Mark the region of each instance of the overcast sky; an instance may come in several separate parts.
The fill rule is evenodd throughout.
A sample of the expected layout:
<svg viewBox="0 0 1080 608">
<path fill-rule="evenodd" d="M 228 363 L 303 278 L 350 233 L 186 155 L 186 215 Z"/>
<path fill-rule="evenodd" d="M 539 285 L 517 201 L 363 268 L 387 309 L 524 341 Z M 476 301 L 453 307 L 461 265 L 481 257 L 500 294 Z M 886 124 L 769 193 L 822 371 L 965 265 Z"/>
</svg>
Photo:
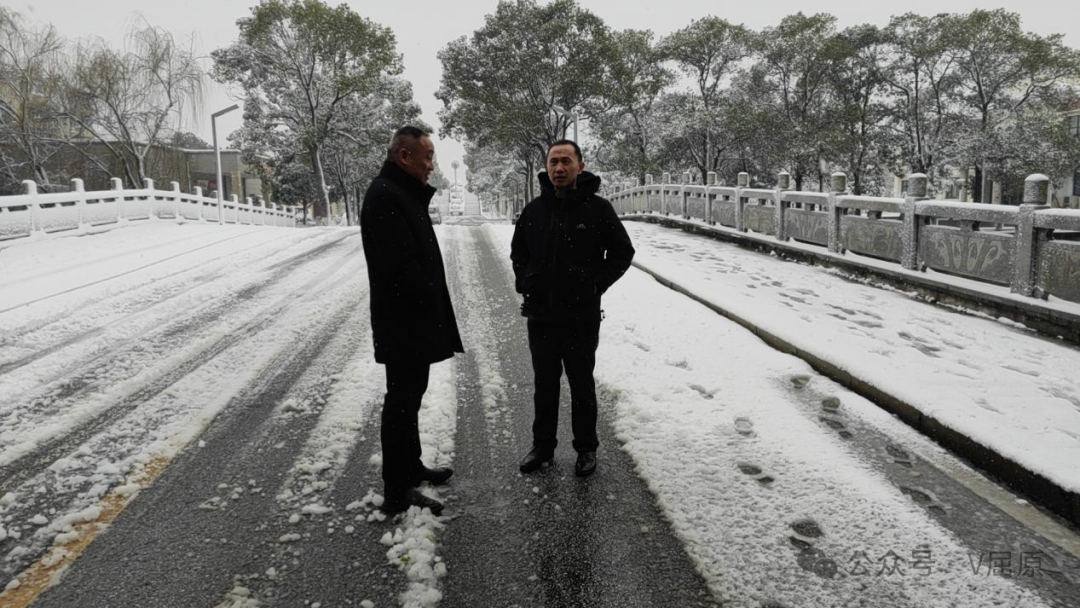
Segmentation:
<svg viewBox="0 0 1080 608">
<path fill-rule="evenodd" d="M 914 0 L 901 4 L 867 1 L 822 0 L 814 3 L 765 0 L 733 2 L 694 0 L 578 0 L 603 19 L 612 29 L 650 29 L 661 37 L 709 13 L 757 29 L 776 24 L 782 17 L 794 12 L 829 12 L 838 17 L 840 27 L 864 23 L 885 25 L 891 15 L 908 11 L 928 15 L 940 12 L 967 12 L 977 8 L 1004 8 L 1022 14 L 1024 29 L 1041 34 L 1064 33 L 1066 44 L 1080 49 L 1080 13 L 1072 1 L 1014 0 L 996 3 L 954 0 Z M 126 26 L 140 16 L 186 40 L 194 33 L 200 53 L 205 55 L 236 40 L 236 19 L 248 15 L 256 0 L 0 0 L 32 20 L 53 23 L 62 35 L 73 38 L 95 35 L 119 46 Z M 422 107 L 424 120 L 438 128 L 437 113 L 442 104 L 434 96 L 442 72 L 436 54 L 452 40 L 471 33 L 482 25 L 485 15 L 492 12 L 498 0 L 414 1 L 352 2 L 346 2 L 357 13 L 394 30 L 405 65 L 404 76 L 413 82 L 415 97 Z M 207 118 L 188 128 L 210 141 L 209 113 L 231 104 L 229 91 L 213 83 L 206 110 Z M 463 149 L 459 142 L 439 138 L 436 143 L 439 162 L 448 177 L 452 176 L 450 161 L 462 159 Z M 227 134 L 241 125 L 240 111 L 221 118 L 218 133 Z M 328 0 L 332 6 L 341 3 L 337 0 Z"/>
</svg>

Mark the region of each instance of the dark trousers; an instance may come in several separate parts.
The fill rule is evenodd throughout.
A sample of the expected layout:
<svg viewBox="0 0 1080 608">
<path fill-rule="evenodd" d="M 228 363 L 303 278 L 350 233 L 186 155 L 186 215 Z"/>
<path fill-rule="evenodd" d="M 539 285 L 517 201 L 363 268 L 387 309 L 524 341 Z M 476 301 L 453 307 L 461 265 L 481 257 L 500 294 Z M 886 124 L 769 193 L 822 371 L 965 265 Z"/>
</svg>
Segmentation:
<svg viewBox="0 0 1080 608">
<path fill-rule="evenodd" d="M 383 458 L 382 471 L 386 494 L 400 493 L 415 485 L 422 466 L 421 449 L 418 426 L 418 414 L 423 396 L 428 386 L 430 364 L 388 363 L 386 367 L 387 389 L 381 417 L 381 439 Z"/>
<path fill-rule="evenodd" d="M 571 397 L 571 415 L 574 449 L 579 452 L 596 450 L 599 444 L 596 432 L 597 414 L 597 403 L 594 378 L 595 354 L 598 345 L 599 323 L 546 323 L 528 320 L 528 336 L 534 374 L 534 407 L 533 444 L 539 449 L 547 451 L 556 448 L 561 375 L 565 366 Z"/>
</svg>

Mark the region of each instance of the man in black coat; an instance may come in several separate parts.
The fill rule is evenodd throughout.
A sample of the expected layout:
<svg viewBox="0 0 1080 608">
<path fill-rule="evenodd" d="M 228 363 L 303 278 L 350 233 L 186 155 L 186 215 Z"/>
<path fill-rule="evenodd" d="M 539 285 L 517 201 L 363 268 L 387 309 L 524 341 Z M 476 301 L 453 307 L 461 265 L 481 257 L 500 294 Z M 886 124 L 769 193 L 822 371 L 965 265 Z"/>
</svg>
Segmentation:
<svg viewBox="0 0 1080 608">
<path fill-rule="evenodd" d="M 571 140 L 559 140 L 550 146 L 547 153 L 547 172 L 540 174 L 541 195 L 526 205 L 516 223 L 511 252 L 517 291 L 523 294 L 522 314 L 527 317 L 528 334 L 534 374 L 534 404 L 533 447 L 520 464 L 521 472 L 531 473 L 553 458 L 556 441 L 560 380 L 564 366 L 571 392 L 573 446 L 578 454 L 575 470 L 580 477 L 595 472 L 598 441 L 596 431 L 597 403 L 593 373 L 602 312 L 600 308 L 601 295 L 628 270 L 635 252 L 626 231 L 610 203 L 598 195 L 600 178 L 586 171 L 580 148 Z"/>
<path fill-rule="evenodd" d="M 442 504 L 421 494 L 415 487 L 425 480 L 434 484 L 445 483 L 452 473 L 451 469 L 428 469 L 422 464 L 417 415 L 428 383 L 430 365 L 464 351 L 445 278 L 441 253 L 427 209 L 436 189 L 428 185 L 428 178 L 434 167 L 434 145 L 427 133 L 415 127 L 403 127 L 394 134 L 384 166 L 367 190 L 360 214 L 361 231 L 370 285 L 370 301 L 375 360 L 386 366 L 387 391 L 382 412 L 381 442 L 383 454 L 384 512 L 397 513 L 413 505 L 430 508 L 437 516 L 442 511 Z"/>
</svg>

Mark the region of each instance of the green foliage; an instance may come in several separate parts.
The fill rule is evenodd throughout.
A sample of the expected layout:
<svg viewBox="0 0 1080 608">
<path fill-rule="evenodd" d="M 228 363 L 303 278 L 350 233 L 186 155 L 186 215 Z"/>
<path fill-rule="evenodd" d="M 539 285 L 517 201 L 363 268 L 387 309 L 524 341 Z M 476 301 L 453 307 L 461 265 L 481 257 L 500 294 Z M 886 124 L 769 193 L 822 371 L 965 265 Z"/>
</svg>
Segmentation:
<svg viewBox="0 0 1080 608">
<path fill-rule="evenodd" d="M 445 134 L 472 141 L 479 145 L 507 151 L 534 164 L 541 161 L 549 143 L 566 136 L 570 121 L 553 110 L 556 105 L 585 117 L 595 110 L 604 90 L 609 31 L 600 18 L 569 0 L 559 0 L 546 4 L 531 0 L 503 0 L 472 36 L 453 41 L 438 54 L 443 67 L 441 86 L 436 95 L 445 104 L 439 114 Z"/>
<path fill-rule="evenodd" d="M 238 85 L 243 89 L 245 101 L 245 126 L 234 137 L 249 160 L 261 156 L 307 157 L 320 199 L 328 205 L 329 201 L 323 156 L 329 141 L 339 136 L 360 142 L 363 138 L 347 135 L 366 114 L 361 108 L 366 104 L 369 109 L 381 105 L 374 100 L 385 95 L 402 69 L 393 32 L 356 14 L 344 4 L 333 8 L 317 0 L 264 0 L 252 10 L 252 16 L 238 20 L 239 38 L 231 45 L 213 52 L 215 78 L 221 82 Z"/>
</svg>

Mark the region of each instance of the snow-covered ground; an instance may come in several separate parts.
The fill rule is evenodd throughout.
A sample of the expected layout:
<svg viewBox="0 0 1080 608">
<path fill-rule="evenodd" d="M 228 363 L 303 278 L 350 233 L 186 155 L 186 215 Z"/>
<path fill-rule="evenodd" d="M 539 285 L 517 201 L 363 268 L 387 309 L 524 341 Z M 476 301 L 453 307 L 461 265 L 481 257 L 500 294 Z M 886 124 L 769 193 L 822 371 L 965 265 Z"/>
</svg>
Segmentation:
<svg viewBox="0 0 1080 608">
<path fill-rule="evenodd" d="M 597 360 L 597 380 L 619 397 L 614 421 L 621 440 L 714 591 L 730 606 L 778 605 L 808 607 L 869 606 L 970 607 L 1043 605 L 1038 598 L 1003 578 L 990 579 L 973 571 L 970 547 L 964 546 L 920 507 L 853 453 L 839 433 L 818 420 L 824 414 L 850 428 L 866 425 L 883 429 L 923 453 L 940 453 L 940 449 L 884 413 L 880 408 L 815 373 L 803 360 L 774 351 L 747 330 L 661 285 L 640 270 L 633 269 L 604 296 L 605 317 Z M 663 234 L 644 236 L 642 227 L 630 226 L 640 260 L 652 261 L 656 245 L 665 246 Z M 508 255 L 511 228 L 491 225 L 487 228 Z M 730 263 L 756 275 L 748 259 Z M 781 280 L 743 276 L 743 284 Z M 823 409 L 822 400 L 838 398 L 837 408 Z M 818 575 L 834 571 L 836 579 Z M 792 266 L 792 273 L 809 269 Z"/>
<path fill-rule="evenodd" d="M 89 525 L 134 497 L 183 449 L 199 449 L 199 435 L 228 405 L 300 346 L 325 340 L 325 366 L 304 368 L 274 404 L 267 427 L 311 426 L 286 474 L 278 480 L 222 488 L 221 497 L 207 497 L 206 509 L 239 502 L 255 492 L 274 495 L 286 534 L 281 545 L 309 542 L 378 522 L 379 488 L 359 488 L 346 505 L 326 499 L 359 448 L 378 441 L 369 424 L 383 389 L 382 368 L 371 361 L 365 265 L 355 229 L 288 229 L 151 222 L 94 235 L 0 244 L 0 472 L 0 542 L 8 540 L 0 567 L 8 573 L 49 546 L 56 546 L 43 561 L 60 568 L 74 558 L 65 548 L 98 531 Z M 622 442 L 713 591 L 733 606 L 760 606 L 771 600 L 790 607 L 877 606 L 1042 606 L 1041 601 L 1008 580 L 973 571 L 968 548 L 845 444 L 839 429 L 879 428 L 921 453 L 948 458 L 940 449 L 867 402 L 814 373 L 804 362 L 769 349 L 750 333 L 633 269 L 606 296 L 597 378 L 618 397 L 613 422 Z M 793 339 L 839 352 L 916 404 L 920 395 L 944 422 L 948 412 L 988 429 L 993 406 L 1015 449 L 1059 463 L 1077 461 L 1058 428 L 1075 429 L 1052 414 L 1067 404 L 1076 415 L 1075 351 L 998 323 L 949 313 L 812 268 L 790 264 L 664 229 L 630 223 L 639 261 L 663 271 Z M 407 605 L 435 606 L 446 569 L 439 560 L 439 532 L 454 522 L 412 511 L 383 540 L 387 561 L 408 575 L 398 601 Z M 457 408 L 456 367 L 452 360 L 434 367 L 421 422 L 425 457 L 431 465 L 453 464 Z M 480 392 L 492 442 L 511 411 L 499 407 L 504 382 L 483 370 L 496 367 L 495 335 L 465 336 L 487 382 Z M 461 265 L 459 315 L 482 315 L 478 258 L 453 231 L 470 227 L 441 227 L 439 240 Z M 283 553 L 261 556 L 254 587 L 287 581 L 296 564 Z M 222 605 L 253 606 L 251 588 L 222 589 Z M 487 226 L 488 236 L 507 253 L 512 226 Z M 893 570 L 890 554 L 905 561 L 903 575 Z M 1009 405 L 1025 398 L 1023 416 L 1012 413 Z"/>
<path fill-rule="evenodd" d="M 834 363 L 858 377 L 903 400 L 950 427 L 1076 493 L 1080 488 L 1080 407 L 1080 349 L 1057 340 L 1044 338 L 1013 324 L 917 303 L 912 297 L 848 280 L 827 269 L 784 261 L 724 243 L 642 222 L 625 222 L 638 251 L 635 261 L 767 330 L 784 337 L 800 349 Z"/>
</svg>

